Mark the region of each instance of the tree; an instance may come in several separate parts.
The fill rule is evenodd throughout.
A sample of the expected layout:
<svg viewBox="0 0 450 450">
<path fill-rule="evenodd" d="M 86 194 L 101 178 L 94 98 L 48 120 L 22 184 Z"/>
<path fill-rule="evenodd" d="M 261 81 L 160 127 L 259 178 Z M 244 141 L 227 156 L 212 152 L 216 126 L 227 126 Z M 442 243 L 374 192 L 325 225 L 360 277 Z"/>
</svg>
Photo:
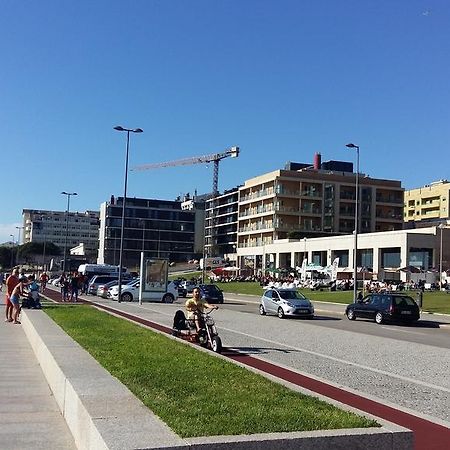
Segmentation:
<svg viewBox="0 0 450 450">
<path fill-rule="evenodd" d="M 11 266 L 11 262 L 12 252 L 13 248 L 4 246 L 0 247 L 0 266 L 3 268 L 9 267 Z"/>
<path fill-rule="evenodd" d="M 38 260 L 42 257 L 44 250 L 44 243 L 39 242 L 30 242 L 17 247 L 17 259 L 23 260 L 29 262 L 34 260 Z M 61 255 L 61 249 L 57 246 L 51 242 L 47 242 L 45 245 L 45 255 Z"/>
</svg>

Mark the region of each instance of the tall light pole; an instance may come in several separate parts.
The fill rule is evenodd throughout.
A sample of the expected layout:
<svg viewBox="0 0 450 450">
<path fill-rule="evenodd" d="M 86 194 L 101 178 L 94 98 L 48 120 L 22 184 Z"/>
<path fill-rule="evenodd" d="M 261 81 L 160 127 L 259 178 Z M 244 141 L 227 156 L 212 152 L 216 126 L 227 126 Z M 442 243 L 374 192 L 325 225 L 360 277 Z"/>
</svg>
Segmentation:
<svg viewBox="0 0 450 450">
<path fill-rule="evenodd" d="M 124 128 L 121 126 L 115 126 L 114 130 L 127 133 L 126 150 L 125 166 L 124 187 L 124 193 L 122 209 L 121 235 L 120 238 L 119 263 L 118 286 L 118 302 L 121 303 L 122 279 L 122 273 L 123 251 L 124 229 L 126 200 L 127 190 L 128 167 L 129 149 L 129 139 L 130 133 L 141 133 L 144 131 L 140 128 L 130 129 Z"/>
<path fill-rule="evenodd" d="M 14 258 L 14 247 L 15 239 L 13 234 L 10 234 L 10 236 L 12 239 L 11 256 L 11 269 L 13 268 Z"/>
<path fill-rule="evenodd" d="M 65 191 L 61 192 L 61 195 L 65 195 L 67 196 L 67 200 L 66 221 L 66 228 L 65 239 L 64 252 L 63 267 L 62 271 L 65 272 L 66 268 L 66 259 L 67 251 L 68 231 L 69 214 L 70 208 L 70 198 L 71 196 L 75 196 L 78 194 L 75 192 L 70 193 L 68 192 Z"/>
<path fill-rule="evenodd" d="M 359 188 L 358 184 L 359 178 L 359 151 L 360 147 L 352 143 L 348 143 L 350 144 L 346 144 L 346 147 L 356 149 L 356 165 L 355 188 L 356 192 L 355 201 L 355 219 L 354 242 L 354 295 L 354 302 L 358 301 L 357 300 L 357 261 L 358 239 L 359 210 L 358 206 L 359 200 Z"/>
<path fill-rule="evenodd" d="M 16 226 L 16 229 L 18 229 L 18 236 L 17 245 L 16 258 L 16 262 L 18 262 L 18 252 L 19 248 L 18 248 L 20 244 L 21 230 L 25 229 L 24 228 L 24 226 Z"/>
<path fill-rule="evenodd" d="M 42 268 L 42 272 L 45 272 L 45 260 L 46 242 L 46 235 L 44 229 L 44 221 L 46 218 L 45 216 L 41 216 L 42 231 L 43 237 L 43 249 Z"/>
<path fill-rule="evenodd" d="M 439 229 L 440 227 L 440 245 L 439 264 L 439 289 L 442 290 L 442 272 L 443 266 L 442 268 L 443 262 L 443 254 L 442 256 L 443 248 L 443 232 L 444 224 L 440 223 L 438 227 Z"/>
</svg>

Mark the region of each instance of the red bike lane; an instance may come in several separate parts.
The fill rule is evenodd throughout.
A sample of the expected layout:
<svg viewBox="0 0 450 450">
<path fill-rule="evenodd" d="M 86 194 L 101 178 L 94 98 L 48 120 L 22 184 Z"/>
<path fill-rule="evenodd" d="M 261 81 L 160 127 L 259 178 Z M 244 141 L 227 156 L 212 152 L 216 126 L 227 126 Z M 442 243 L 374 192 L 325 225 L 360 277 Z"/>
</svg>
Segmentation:
<svg viewBox="0 0 450 450">
<path fill-rule="evenodd" d="M 414 450 L 450 450 L 450 428 L 441 425 L 376 401 L 368 399 L 362 396 L 345 390 L 296 372 L 259 359 L 249 355 L 224 348 L 222 355 L 242 364 L 256 369 L 319 394 L 409 429 L 414 432 Z M 132 314 L 92 301 L 83 299 L 79 302 L 91 304 L 106 311 L 164 333 L 171 334 L 172 329 Z M 45 295 L 54 301 L 60 302 L 61 298 L 59 293 L 55 291 L 47 291 Z"/>
</svg>

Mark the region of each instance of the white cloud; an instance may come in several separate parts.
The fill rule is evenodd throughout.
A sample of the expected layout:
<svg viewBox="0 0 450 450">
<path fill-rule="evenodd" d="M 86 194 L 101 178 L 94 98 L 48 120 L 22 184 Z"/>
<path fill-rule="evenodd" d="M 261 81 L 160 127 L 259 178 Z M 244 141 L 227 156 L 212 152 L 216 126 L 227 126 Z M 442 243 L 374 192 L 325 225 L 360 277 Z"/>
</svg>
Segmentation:
<svg viewBox="0 0 450 450">
<path fill-rule="evenodd" d="M 13 241 L 16 242 L 18 238 L 18 232 L 19 230 L 15 227 L 20 227 L 24 225 L 20 222 L 16 223 L 8 224 L 0 224 L 0 245 L 4 243 Z M 22 234 L 21 236 L 21 240 L 23 240 Z M 13 235 L 13 237 L 10 236 Z"/>
</svg>

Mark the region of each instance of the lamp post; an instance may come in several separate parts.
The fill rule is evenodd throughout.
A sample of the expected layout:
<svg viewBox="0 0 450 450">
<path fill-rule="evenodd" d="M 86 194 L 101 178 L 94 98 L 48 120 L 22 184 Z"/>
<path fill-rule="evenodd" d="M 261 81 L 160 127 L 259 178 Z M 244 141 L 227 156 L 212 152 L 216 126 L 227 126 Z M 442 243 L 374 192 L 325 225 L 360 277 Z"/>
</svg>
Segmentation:
<svg viewBox="0 0 450 450">
<path fill-rule="evenodd" d="M 144 219 L 140 219 L 143 225 L 142 234 L 142 251 L 144 254 L 145 248 L 145 237 L 146 223 Z"/>
<path fill-rule="evenodd" d="M 127 189 L 128 168 L 129 146 L 129 139 L 130 133 L 141 133 L 144 131 L 140 128 L 130 129 L 124 128 L 121 126 L 115 126 L 114 130 L 127 133 L 126 150 L 125 166 L 124 187 L 124 194 L 122 208 L 122 212 L 121 233 L 120 238 L 119 261 L 118 288 L 118 302 L 121 303 L 122 279 L 122 273 L 123 251 L 124 226 L 125 218 L 125 212 Z"/>
<path fill-rule="evenodd" d="M 359 194 L 359 188 L 358 184 L 359 178 L 359 151 L 360 147 L 352 143 L 348 143 L 350 144 L 346 144 L 346 147 L 356 149 L 356 167 L 355 188 L 356 192 L 355 201 L 355 219 L 354 242 L 354 295 L 354 303 L 357 299 L 357 261 L 358 239 L 359 209 L 358 210 Z"/>
<path fill-rule="evenodd" d="M 75 196 L 77 195 L 76 191 L 71 193 L 64 191 L 60 193 L 62 194 L 60 195 L 65 195 L 67 196 L 67 200 L 66 221 L 66 227 L 65 240 L 64 251 L 63 268 L 62 270 L 64 274 L 66 270 L 66 259 L 67 251 L 68 231 L 68 223 L 70 207 L 70 198 L 71 196 Z"/>
<path fill-rule="evenodd" d="M 442 268 L 443 262 L 443 254 L 442 256 L 443 248 L 443 232 L 444 224 L 440 223 L 438 227 L 439 229 L 440 227 L 440 244 L 439 263 L 439 289 L 442 290 L 442 272 L 443 266 Z"/>
<path fill-rule="evenodd" d="M 42 229 L 43 239 L 43 249 L 42 268 L 42 272 L 45 272 L 45 260 L 46 242 L 46 235 L 44 231 L 44 221 L 46 218 L 45 216 L 41 216 Z"/>
<path fill-rule="evenodd" d="M 24 228 L 24 226 L 16 226 L 16 229 L 18 229 L 18 238 L 17 243 L 16 258 L 16 262 L 18 262 L 18 253 L 20 242 L 21 234 L 21 230 L 25 229 Z"/>
<path fill-rule="evenodd" d="M 12 239 L 11 256 L 11 269 L 13 268 L 14 258 L 14 235 L 12 234 L 10 234 L 10 236 Z"/>
</svg>

